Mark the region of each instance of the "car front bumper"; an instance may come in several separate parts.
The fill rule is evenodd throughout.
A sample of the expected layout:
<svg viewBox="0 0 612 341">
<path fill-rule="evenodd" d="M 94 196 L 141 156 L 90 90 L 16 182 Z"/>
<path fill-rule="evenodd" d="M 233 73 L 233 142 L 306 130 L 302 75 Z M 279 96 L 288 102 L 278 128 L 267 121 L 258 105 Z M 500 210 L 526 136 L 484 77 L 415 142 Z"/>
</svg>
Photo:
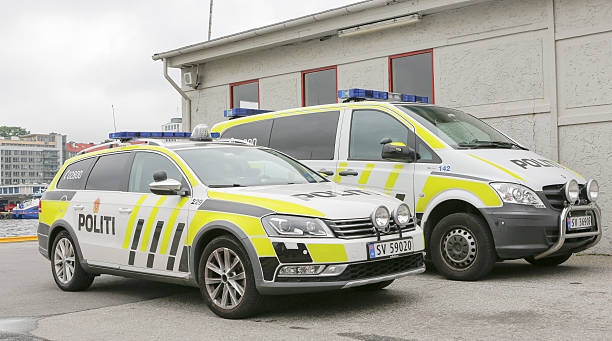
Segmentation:
<svg viewBox="0 0 612 341">
<path fill-rule="evenodd" d="M 572 205 L 566 207 L 561 211 L 550 208 L 538 208 L 521 205 L 506 204 L 501 208 L 482 209 L 482 213 L 490 226 L 498 256 L 502 259 L 515 259 L 533 256 L 537 259 L 560 254 L 575 253 L 591 247 L 598 243 L 601 238 L 602 232 L 600 210 L 596 204 L 592 203 L 587 205 Z M 589 231 L 567 231 L 567 217 L 577 212 L 592 215 L 594 223 Z"/>
</svg>

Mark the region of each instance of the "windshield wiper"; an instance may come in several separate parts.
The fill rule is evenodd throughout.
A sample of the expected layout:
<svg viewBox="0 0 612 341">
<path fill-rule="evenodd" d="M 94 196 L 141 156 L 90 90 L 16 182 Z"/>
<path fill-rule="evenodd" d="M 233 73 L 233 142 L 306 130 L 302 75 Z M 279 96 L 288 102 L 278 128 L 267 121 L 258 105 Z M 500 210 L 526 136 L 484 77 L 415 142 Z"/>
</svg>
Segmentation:
<svg viewBox="0 0 612 341">
<path fill-rule="evenodd" d="M 220 188 L 237 187 L 247 187 L 247 186 L 239 184 L 214 184 L 212 185 L 208 185 L 209 188 Z"/>
<path fill-rule="evenodd" d="M 474 140 L 469 143 L 459 143 L 457 146 L 467 148 L 499 148 L 510 149 L 514 147 L 525 150 L 527 149 L 517 144 L 512 142 L 498 141 L 488 141 Z"/>
</svg>

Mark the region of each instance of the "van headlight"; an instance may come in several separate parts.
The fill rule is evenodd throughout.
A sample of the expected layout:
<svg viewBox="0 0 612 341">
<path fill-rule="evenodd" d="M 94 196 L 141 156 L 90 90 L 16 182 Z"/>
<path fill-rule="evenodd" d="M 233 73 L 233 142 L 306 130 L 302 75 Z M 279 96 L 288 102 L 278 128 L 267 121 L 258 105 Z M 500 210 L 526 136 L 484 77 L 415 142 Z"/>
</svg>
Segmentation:
<svg viewBox="0 0 612 341">
<path fill-rule="evenodd" d="M 576 180 L 572 179 L 565 184 L 564 188 L 564 192 L 566 200 L 571 204 L 574 204 L 578 202 L 579 198 L 580 189 L 578 184 Z"/>
<path fill-rule="evenodd" d="M 393 216 L 395 223 L 401 227 L 403 227 L 407 226 L 410 221 L 411 217 L 410 209 L 409 208 L 407 204 L 403 203 L 402 203 L 394 210 L 393 215 Z"/>
<path fill-rule="evenodd" d="M 499 195 L 502 198 L 503 202 L 517 204 L 529 205 L 533 206 L 537 208 L 543 208 L 546 206 L 544 204 L 535 192 L 527 187 L 522 185 L 511 183 L 490 183 L 493 188 Z"/>
<path fill-rule="evenodd" d="M 269 236 L 290 237 L 334 237 L 332 232 L 322 220 L 315 218 L 302 217 L 298 216 L 278 215 L 270 215 L 262 218 L 262 225 Z"/>
<path fill-rule="evenodd" d="M 589 201 L 594 202 L 597 200 L 599 192 L 599 186 L 597 181 L 593 179 L 592 179 L 587 182 L 586 189 L 587 197 Z"/>
</svg>

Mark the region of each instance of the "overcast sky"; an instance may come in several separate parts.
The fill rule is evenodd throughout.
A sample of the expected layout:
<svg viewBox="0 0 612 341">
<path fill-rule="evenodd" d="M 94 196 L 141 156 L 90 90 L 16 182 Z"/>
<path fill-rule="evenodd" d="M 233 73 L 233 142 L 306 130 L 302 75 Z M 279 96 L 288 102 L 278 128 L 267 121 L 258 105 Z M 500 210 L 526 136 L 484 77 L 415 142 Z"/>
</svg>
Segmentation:
<svg viewBox="0 0 612 341">
<path fill-rule="evenodd" d="M 140 0 L 120 1 L 94 1 L 76 0 L 68 1 L 3 1 L 0 16 L 0 125 L 21 126 L 35 133 L 57 132 L 68 135 L 68 139 L 79 142 L 100 142 L 113 128 L 111 105 L 115 106 L 117 130 L 157 130 L 172 117 L 178 117 L 180 97 L 162 76 L 162 63 L 151 59 L 152 54 L 207 40 L 209 1 L 167 1 Z M 215 0 L 214 6 L 212 38 L 218 37 L 357 2 L 353 0 Z M 175 80 L 180 76 L 174 72 Z"/>
</svg>

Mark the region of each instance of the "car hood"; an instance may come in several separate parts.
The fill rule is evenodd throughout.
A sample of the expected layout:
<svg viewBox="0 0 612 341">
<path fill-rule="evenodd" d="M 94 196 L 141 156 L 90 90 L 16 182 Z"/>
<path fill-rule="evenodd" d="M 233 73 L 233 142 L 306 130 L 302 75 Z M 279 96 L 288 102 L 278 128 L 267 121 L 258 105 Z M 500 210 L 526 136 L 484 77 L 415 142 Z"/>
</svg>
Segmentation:
<svg viewBox="0 0 612 341">
<path fill-rule="evenodd" d="M 503 181 L 514 182 L 524 184 L 535 190 L 541 190 L 543 186 L 555 184 L 562 184 L 574 178 L 579 183 L 585 183 L 585 179 L 577 173 L 570 169 L 554 161 L 548 159 L 528 150 L 488 149 L 473 149 L 471 150 L 462 150 L 463 155 L 468 159 L 470 164 L 476 165 L 477 173 L 484 178 L 494 181 Z"/>
<path fill-rule="evenodd" d="M 337 184 L 330 182 L 320 183 L 242 187 L 224 188 L 212 188 L 208 190 L 208 197 L 216 199 L 225 200 L 263 207 L 279 213 L 313 216 L 331 219 L 348 219 L 369 217 L 377 207 L 383 205 L 391 212 L 402 202 L 392 197 L 376 192 L 355 187 Z"/>
</svg>

